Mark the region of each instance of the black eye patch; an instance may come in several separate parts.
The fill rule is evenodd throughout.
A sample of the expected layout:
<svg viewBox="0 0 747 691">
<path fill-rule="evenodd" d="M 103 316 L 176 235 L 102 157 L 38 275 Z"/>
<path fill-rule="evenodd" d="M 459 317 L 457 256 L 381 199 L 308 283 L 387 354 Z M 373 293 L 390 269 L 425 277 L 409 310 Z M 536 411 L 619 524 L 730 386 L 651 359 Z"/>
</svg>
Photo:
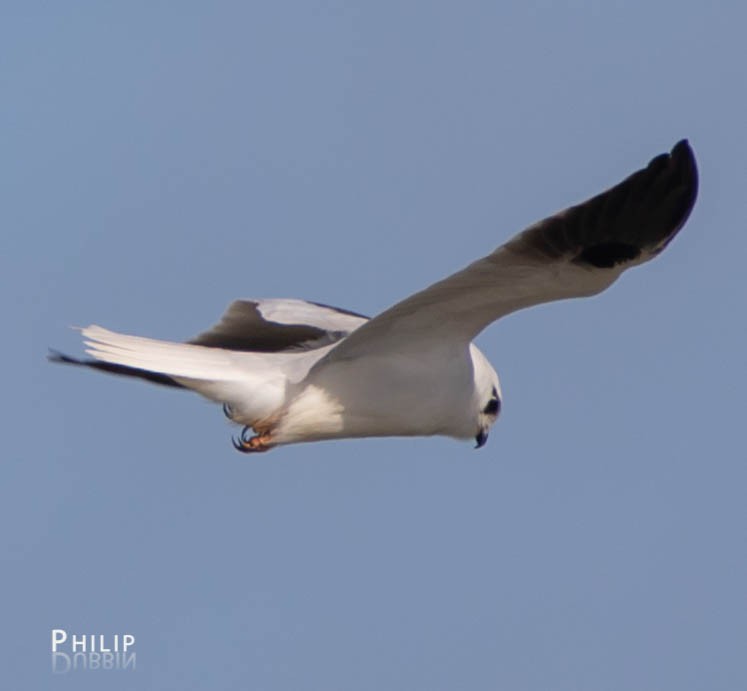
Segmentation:
<svg viewBox="0 0 747 691">
<path fill-rule="evenodd" d="M 483 413 L 490 415 L 497 415 L 500 411 L 501 404 L 499 398 L 492 398 L 483 410 Z"/>
</svg>

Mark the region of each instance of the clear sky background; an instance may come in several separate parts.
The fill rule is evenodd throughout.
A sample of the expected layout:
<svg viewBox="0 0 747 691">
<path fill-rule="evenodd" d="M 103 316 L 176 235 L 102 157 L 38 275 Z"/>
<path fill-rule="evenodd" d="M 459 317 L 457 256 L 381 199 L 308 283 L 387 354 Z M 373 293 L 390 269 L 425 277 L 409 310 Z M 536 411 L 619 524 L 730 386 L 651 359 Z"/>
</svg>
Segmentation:
<svg viewBox="0 0 747 691">
<path fill-rule="evenodd" d="M 4 2 L 0 11 L 0 186 L 2 190 L 3 438 L 0 520 L 2 535 L 2 676 L 7 689 L 160 689 L 516 691 L 723 690 L 747 689 L 747 455 L 745 442 L 747 194 L 747 5 L 742 2 L 522 2 Z M 221 410 L 194 395 L 47 364 L 47 346 L 80 354 L 79 338 L 68 326 L 97 323 L 122 331 L 181 341 L 203 330 L 237 297 L 302 297 L 372 314 L 484 254 L 525 226 L 614 183 L 688 136 L 701 166 L 700 198 L 689 223 L 660 259 L 630 272 L 600 297 L 539 307 L 498 322 L 478 339 L 502 376 L 505 408 L 485 449 L 446 439 L 363 440 L 299 445 L 252 458 L 234 452 Z M 51 675 L 49 636 L 55 626 L 73 633 L 135 634 L 137 671 Z"/>
</svg>

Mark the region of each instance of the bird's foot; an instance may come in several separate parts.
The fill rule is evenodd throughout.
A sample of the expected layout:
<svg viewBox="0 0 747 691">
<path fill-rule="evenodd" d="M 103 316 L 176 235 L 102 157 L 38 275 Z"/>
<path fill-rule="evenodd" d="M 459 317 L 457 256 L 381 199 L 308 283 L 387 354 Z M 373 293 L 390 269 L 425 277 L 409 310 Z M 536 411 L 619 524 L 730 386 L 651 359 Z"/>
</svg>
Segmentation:
<svg viewBox="0 0 747 691">
<path fill-rule="evenodd" d="M 252 429 L 248 426 L 243 428 L 239 438 L 232 438 L 233 447 L 244 453 L 265 452 L 272 448 L 274 444 L 272 437 L 269 433 L 264 433 L 252 435 Z"/>
</svg>

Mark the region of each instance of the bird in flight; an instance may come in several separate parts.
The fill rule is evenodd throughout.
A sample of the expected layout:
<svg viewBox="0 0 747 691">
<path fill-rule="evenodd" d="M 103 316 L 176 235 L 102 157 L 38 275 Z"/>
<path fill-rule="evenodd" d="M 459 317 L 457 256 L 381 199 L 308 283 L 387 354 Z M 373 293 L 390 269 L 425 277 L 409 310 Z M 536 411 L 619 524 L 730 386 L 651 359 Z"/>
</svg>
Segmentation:
<svg viewBox="0 0 747 691">
<path fill-rule="evenodd" d="M 609 287 L 625 270 L 658 256 L 685 223 L 696 201 L 698 180 L 695 158 L 686 139 L 607 191 L 534 224 L 485 257 L 370 318 L 354 312 L 298 299 L 245 299 L 234 301 L 216 325 L 183 344 L 117 333 L 95 325 L 81 329 L 89 359 L 78 359 L 52 351 L 49 359 L 194 391 L 222 405 L 227 418 L 244 427 L 233 443 L 241 452 L 260 452 L 291 443 L 356 437 L 437 435 L 474 440 L 477 448 L 484 445 L 501 409 L 502 400 L 498 374 L 472 340 L 492 322 L 519 309 L 556 300 L 594 295 Z"/>
</svg>

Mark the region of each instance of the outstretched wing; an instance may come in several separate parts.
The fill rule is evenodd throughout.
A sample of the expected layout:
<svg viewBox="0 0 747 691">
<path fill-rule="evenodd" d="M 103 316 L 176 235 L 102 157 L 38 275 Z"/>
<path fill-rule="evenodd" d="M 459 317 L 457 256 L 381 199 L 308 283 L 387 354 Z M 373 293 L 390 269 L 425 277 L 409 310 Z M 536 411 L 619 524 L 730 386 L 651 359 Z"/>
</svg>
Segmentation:
<svg viewBox="0 0 747 691">
<path fill-rule="evenodd" d="M 490 254 L 462 270 L 391 307 L 362 326 L 328 354 L 326 360 L 348 359 L 373 352 L 406 351 L 411 348 L 422 350 L 424 339 L 468 343 L 489 324 L 501 317 L 525 307 L 561 299 L 594 295 L 611 285 L 625 269 L 649 260 L 662 251 L 686 221 L 694 205 L 697 193 L 697 169 L 693 153 L 687 141 L 677 143 L 670 153 L 661 155 L 614 187 L 583 203 L 569 208 L 530 227 Z"/>
</svg>

